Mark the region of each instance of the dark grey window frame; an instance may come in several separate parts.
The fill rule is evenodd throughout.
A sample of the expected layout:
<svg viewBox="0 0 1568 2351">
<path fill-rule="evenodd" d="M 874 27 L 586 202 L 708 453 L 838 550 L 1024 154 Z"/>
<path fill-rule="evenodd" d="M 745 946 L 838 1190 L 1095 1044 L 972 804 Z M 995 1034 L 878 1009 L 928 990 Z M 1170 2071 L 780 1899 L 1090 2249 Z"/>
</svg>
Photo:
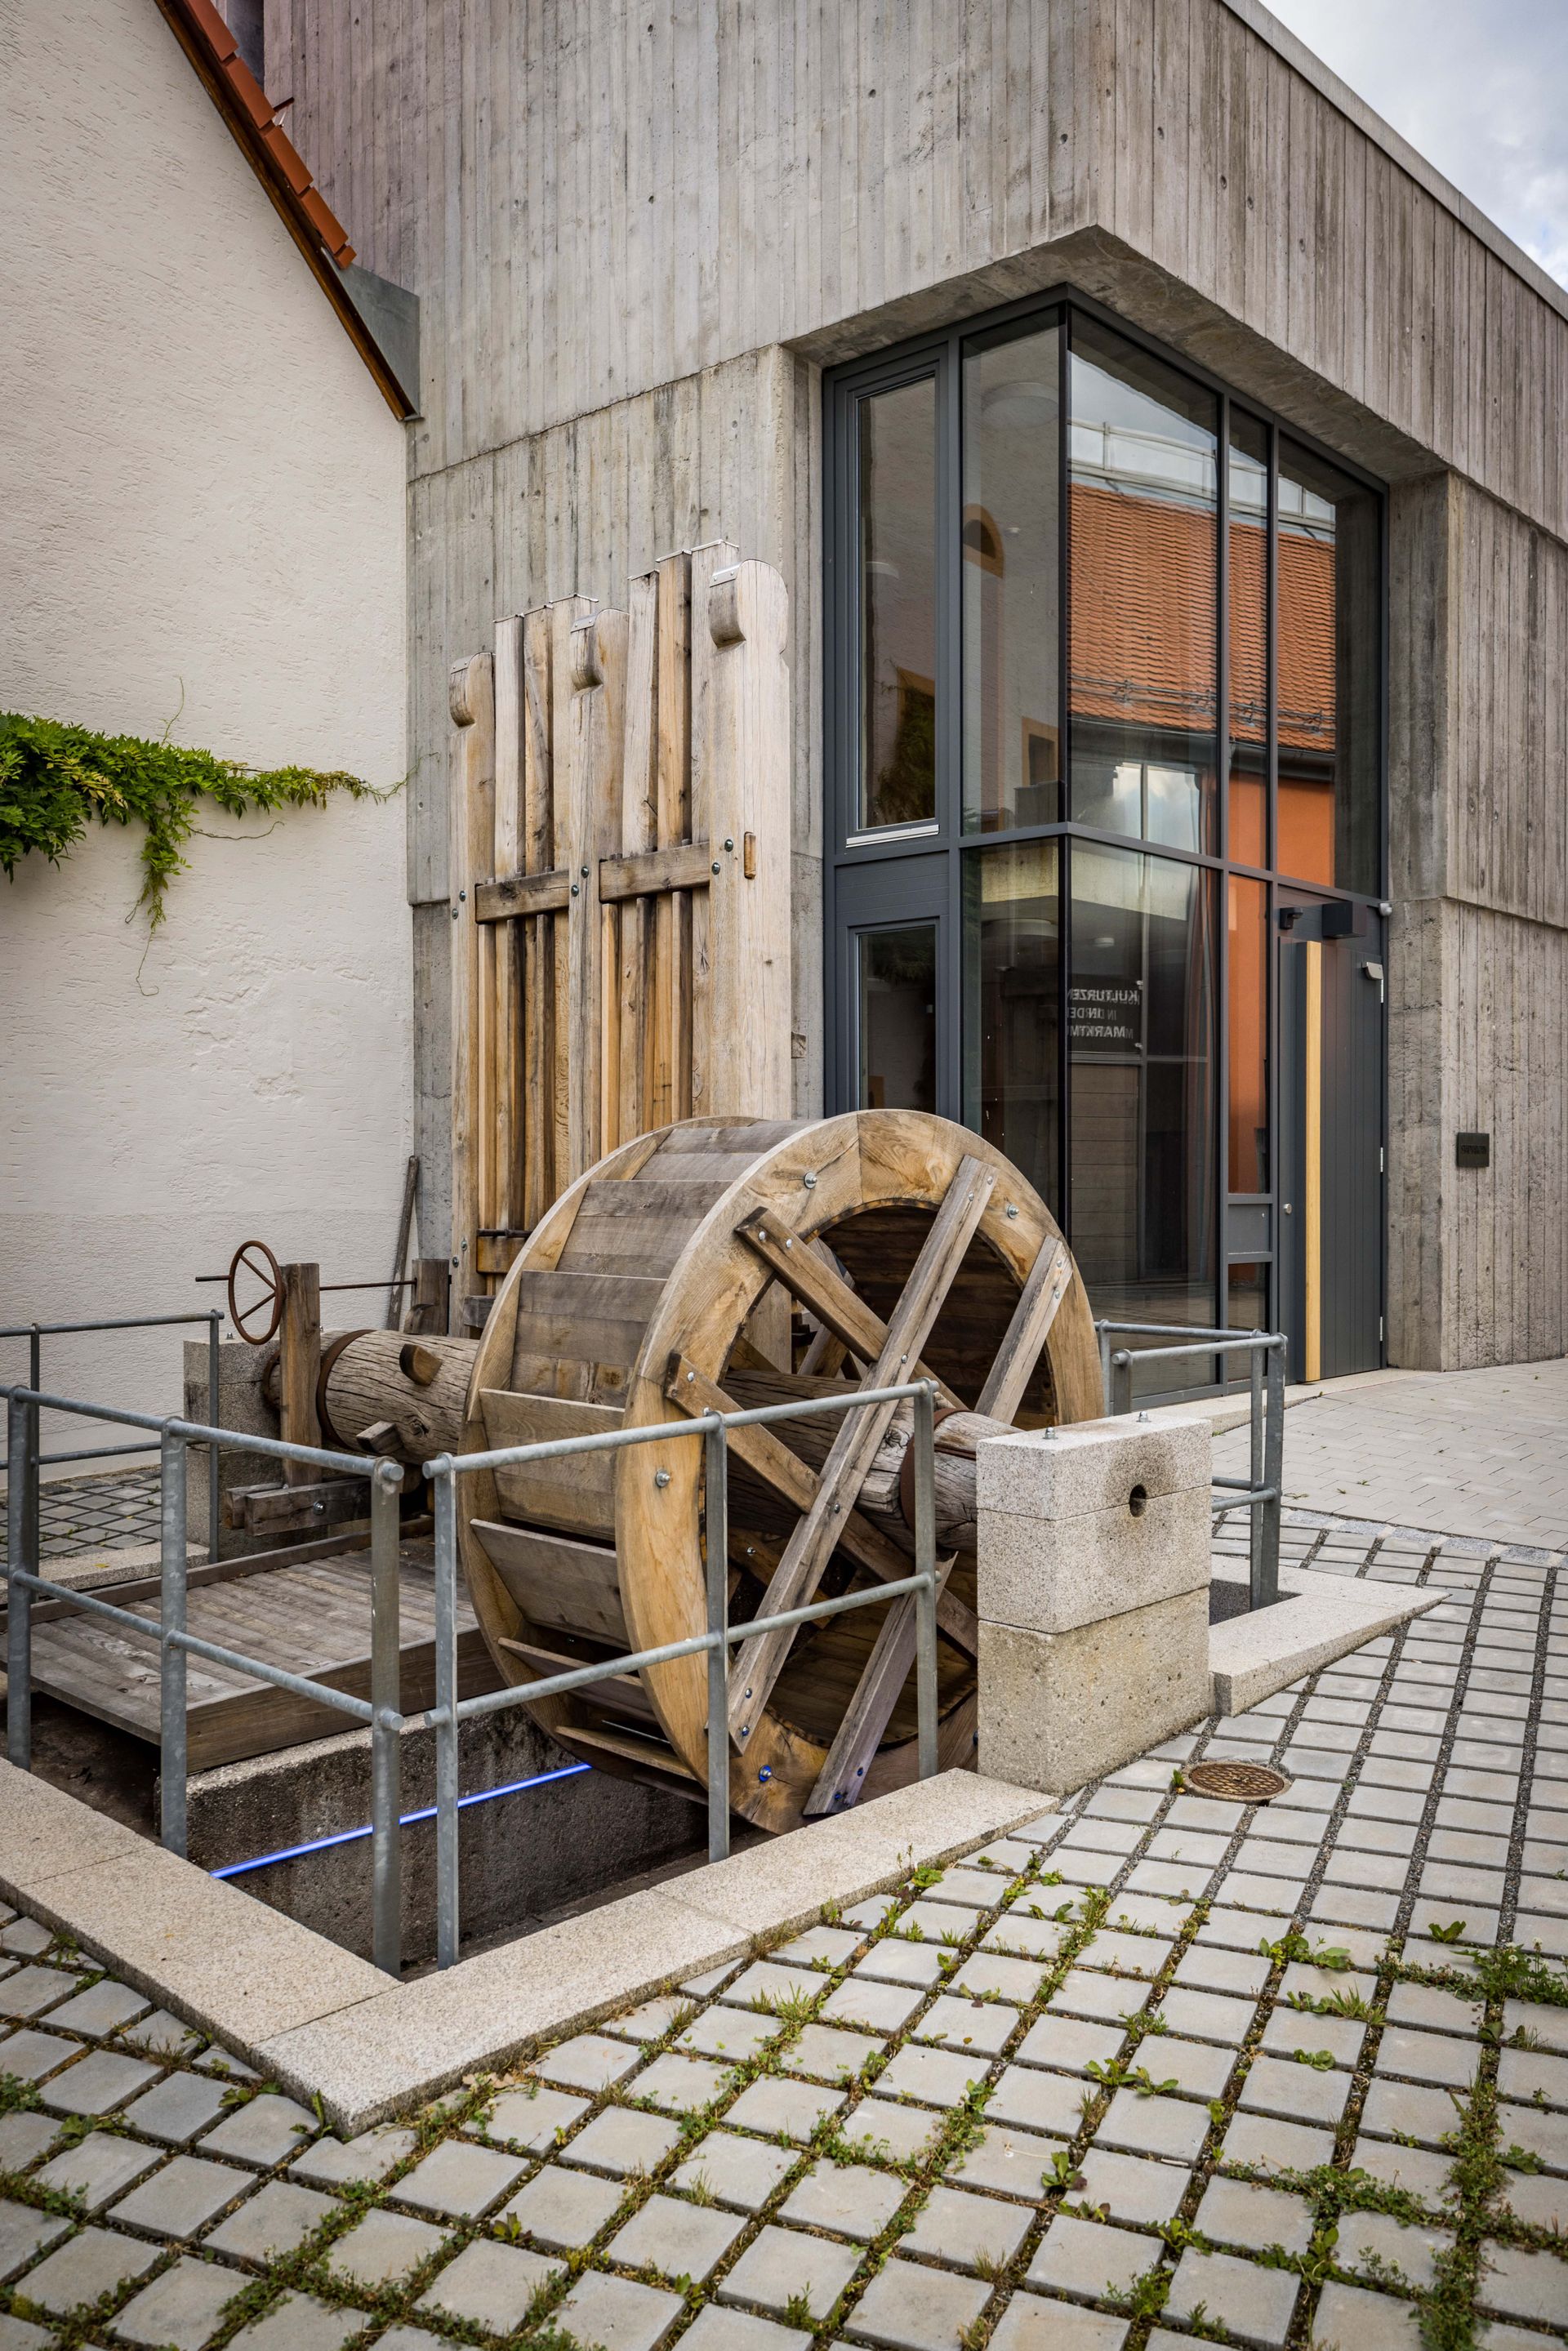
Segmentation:
<svg viewBox="0 0 1568 2351">
<path fill-rule="evenodd" d="M 1296 900 L 1314 888 L 1278 873 L 1278 475 L 1281 434 L 1374 493 L 1378 505 L 1381 624 L 1377 654 L 1379 869 L 1377 893 L 1323 888 L 1319 896 L 1385 913 L 1389 875 L 1388 688 L 1389 539 L 1386 485 L 1350 459 L 1065 283 L 825 372 L 823 383 L 823 538 L 825 1097 L 831 1111 L 853 1102 L 856 1061 L 842 981 L 841 903 L 873 885 L 852 881 L 857 868 L 889 867 L 901 859 L 946 857 L 938 915 L 937 1110 L 962 1123 L 963 857 L 1020 841 L 1057 841 L 1061 916 L 1057 1204 L 1071 1242 L 1071 1050 L 1067 998 L 1071 966 L 1072 843 L 1079 840 L 1204 866 L 1217 874 L 1214 1117 L 1217 1309 L 1227 1320 L 1229 1260 L 1253 1261 L 1227 1248 L 1228 1207 L 1278 1197 L 1280 1012 L 1272 955 L 1281 890 Z M 1184 374 L 1217 397 L 1217 853 L 1141 841 L 1072 821 L 968 833 L 962 831 L 962 352 L 967 338 L 1007 324 L 1061 325 L 1059 754 L 1064 808 L 1071 808 L 1070 612 L 1069 375 L 1073 313 L 1100 323 Z M 896 840 L 858 838 L 860 734 L 856 402 L 863 396 L 930 376 L 936 391 L 936 813 L 935 828 Z M 1229 860 L 1229 445 L 1233 408 L 1264 428 L 1268 446 L 1267 632 L 1268 753 L 1266 867 Z M 1270 1195 L 1230 1195 L 1228 1185 L 1229 985 L 1226 881 L 1232 874 L 1264 883 L 1270 943 L 1267 1029 Z M 1386 1287 L 1386 1186 L 1385 1182 L 1381 1288 Z M 1270 1299 L 1278 1278 L 1278 1247 L 1269 1271 Z M 1385 1162 L 1388 1089 L 1384 1067 Z"/>
</svg>

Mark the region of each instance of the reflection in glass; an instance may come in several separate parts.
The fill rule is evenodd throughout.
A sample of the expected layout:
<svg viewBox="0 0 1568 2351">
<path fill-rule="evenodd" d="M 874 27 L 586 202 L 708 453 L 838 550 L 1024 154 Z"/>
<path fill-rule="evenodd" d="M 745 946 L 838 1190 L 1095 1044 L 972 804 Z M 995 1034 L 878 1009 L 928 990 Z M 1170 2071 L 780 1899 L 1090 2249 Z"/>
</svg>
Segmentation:
<svg viewBox="0 0 1568 2351">
<path fill-rule="evenodd" d="M 1228 1308 L 1225 1328 L 1247 1331 L 1269 1329 L 1268 1290 L 1268 1265 L 1261 1263 L 1232 1264 L 1228 1269 Z M 1246 1357 L 1229 1359 L 1230 1377 L 1235 1380 L 1246 1369 Z"/>
<path fill-rule="evenodd" d="M 965 1120 L 1019 1166 L 1055 1211 L 1059 1197 L 1060 1042 L 1060 941 L 1059 855 L 1056 841 L 1032 841 L 969 854 L 965 860 Z"/>
<path fill-rule="evenodd" d="M 1268 724 L 1267 630 L 1268 437 L 1266 427 L 1240 412 L 1232 411 L 1228 464 L 1229 635 L 1229 692 L 1228 853 L 1233 861 L 1256 866 L 1266 865 L 1267 727 Z"/>
<path fill-rule="evenodd" d="M 1070 986 L 1071 1240 L 1095 1312 L 1137 1322 L 1211 1323 L 1215 1311 L 1214 1025 L 1213 876 L 1207 871 L 1161 858 L 1078 843 L 1072 852 Z M 1161 1386 L 1212 1377 L 1206 1358 L 1186 1367 L 1162 1365 Z"/>
<path fill-rule="evenodd" d="M 1215 846 L 1213 789 L 1217 710 L 1217 402 L 1211 394 L 1103 328 L 1074 319 L 1071 369 L 1070 482 L 1072 817 L 1081 822 L 1191 851 Z"/>
<path fill-rule="evenodd" d="M 1263 883 L 1233 877 L 1228 882 L 1228 1188 L 1232 1195 L 1258 1195 L 1269 1191 L 1267 1057 L 1267 889 Z"/>
<path fill-rule="evenodd" d="M 964 362 L 963 596 L 965 676 L 964 829 L 990 831 L 1055 822 L 1061 816 L 1058 659 L 1060 329 L 1021 335 L 1009 329 L 967 344 Z"/>
<path fill-rule="evenodd" d="M 858 402 L 862 716 L 860 823 L 864 829 L 932 820 L 936 811 L 936 383 L 928 377 Z"/>
<path fill-rule="evenodd" d="M 1277 812 L 1278 870 L 1302 879 L 1375 895 L 1380 885 L 1379 695 L 1381 616 L 1379 515 L 1375 496 L 1283 438 L 1279 459 L 1278 632 L 1279 789 Z"/>
<path fill-rule="evenodd" d="M 859 1107 L 934 1111 L 936 1104 L 936 930 L 934 922 L 861 932 L 858 942 Z"/>
</svg>

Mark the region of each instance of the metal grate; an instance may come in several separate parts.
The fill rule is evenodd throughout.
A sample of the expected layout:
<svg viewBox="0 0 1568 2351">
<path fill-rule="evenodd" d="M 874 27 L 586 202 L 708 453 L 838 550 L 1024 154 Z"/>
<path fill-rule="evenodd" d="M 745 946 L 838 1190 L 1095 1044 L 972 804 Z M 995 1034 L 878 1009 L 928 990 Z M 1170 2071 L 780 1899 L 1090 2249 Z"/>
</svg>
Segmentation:
<svg viewBox="0 0 1568 2351">
<path fill-rule="evenodd" d="M 1291 1783 L 1285 1775 L 1270 1767 L 1246 1761 L 1204 1761 L 1188 1766 L 1183 1773 L 1186 1787 L 1193 1792 L 1213 1797 L 1251 1803 L 1264 1802 L 1286 1791 Z"/>
</svg>

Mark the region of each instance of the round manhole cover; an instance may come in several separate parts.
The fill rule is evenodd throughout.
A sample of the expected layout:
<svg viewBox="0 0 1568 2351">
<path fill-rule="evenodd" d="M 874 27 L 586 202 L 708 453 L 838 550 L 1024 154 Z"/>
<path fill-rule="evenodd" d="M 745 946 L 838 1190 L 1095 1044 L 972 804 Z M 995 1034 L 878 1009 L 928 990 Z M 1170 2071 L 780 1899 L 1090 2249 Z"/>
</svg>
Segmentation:
<svg viewBox="0 0 1568 2351">
<path fill-rule="evenodd" d="M 1183 1771 L 1185 1785 L 1196 1793 L 1249 1803 L 1264 1802 L 1282 1792 L 1291 1784 L 1285 1775 L 1273 1768 L 1248 1761 L 1216 1761 L 1191 1764 Z"/>
</svg>

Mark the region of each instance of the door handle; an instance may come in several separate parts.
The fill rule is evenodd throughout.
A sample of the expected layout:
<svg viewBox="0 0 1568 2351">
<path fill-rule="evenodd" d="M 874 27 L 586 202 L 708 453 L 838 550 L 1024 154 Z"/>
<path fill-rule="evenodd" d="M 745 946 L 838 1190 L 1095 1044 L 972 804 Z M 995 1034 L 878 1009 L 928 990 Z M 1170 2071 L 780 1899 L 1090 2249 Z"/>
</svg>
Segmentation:
<svg viewBox="0 0 1568 2351">
<path fill-rule="evenodd" d="M 1379 989 L 1380 1002 L 1385 1001 L 1384 967 L 1380 961 L 1364 961 L 1361 967 L 1364 976 L 1377 983 Z"/>
</svg>

